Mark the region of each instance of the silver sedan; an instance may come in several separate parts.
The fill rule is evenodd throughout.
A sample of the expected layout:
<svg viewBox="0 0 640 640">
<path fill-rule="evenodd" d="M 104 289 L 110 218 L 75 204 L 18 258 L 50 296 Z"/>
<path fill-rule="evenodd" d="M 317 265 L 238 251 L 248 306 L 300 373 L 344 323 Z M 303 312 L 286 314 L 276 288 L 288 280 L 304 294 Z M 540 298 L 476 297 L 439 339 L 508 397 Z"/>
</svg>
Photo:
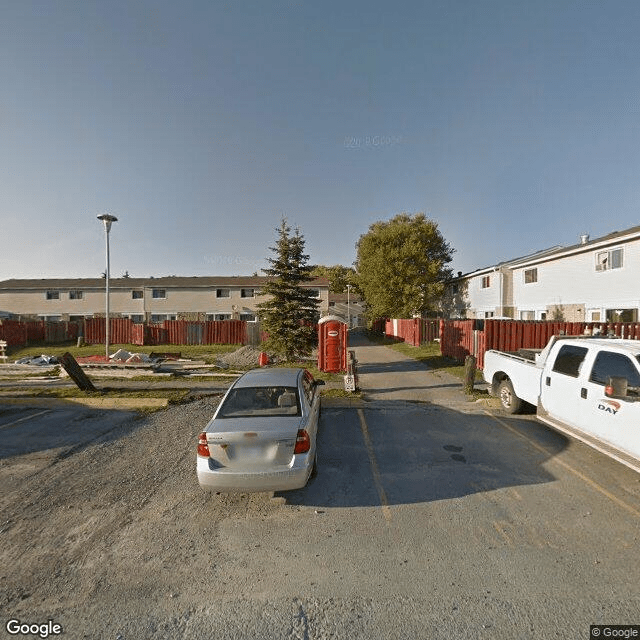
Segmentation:
<svg viewBox="0 0 640 640">
<path fill-rule="evenodd" d="M 320 409 L 320 394 L 317 387 L 325 382 L 315 379 L 307 370 L 299 368 L 265 368 L 247 371 L 230 387 L 204 431 L 199 436 L 197 451 L 197 475 L 200 486 L 207 490 L 225 492 L 254 492 L 292 490 L 305 486 L 315 469 L 316 459 L 316 439 Z"/>
</svg>

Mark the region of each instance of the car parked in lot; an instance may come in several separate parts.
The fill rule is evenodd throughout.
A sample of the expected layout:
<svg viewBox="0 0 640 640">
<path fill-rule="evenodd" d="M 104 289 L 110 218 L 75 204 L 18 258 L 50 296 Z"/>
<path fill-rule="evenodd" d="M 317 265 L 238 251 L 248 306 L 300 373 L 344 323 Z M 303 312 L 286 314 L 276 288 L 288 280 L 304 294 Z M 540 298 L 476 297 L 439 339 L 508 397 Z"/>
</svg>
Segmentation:
<svg viewBox="0 0 640 640">
<path fill-rule="evenodd" d="M 320 394 L 317 385 L 324 385 L 323 381 L 314 379 L 307 370 L 300 368 L 262 368 L 248 371 L 235 381 L 224 396 L 213 417 L 199 436 L 197 451 L 197 478 L 202 489 L 224 492 L 253 492 L 291 490 L 305 486 L 316 467 L 316 440 L 320 410 Z"/>
</svg>

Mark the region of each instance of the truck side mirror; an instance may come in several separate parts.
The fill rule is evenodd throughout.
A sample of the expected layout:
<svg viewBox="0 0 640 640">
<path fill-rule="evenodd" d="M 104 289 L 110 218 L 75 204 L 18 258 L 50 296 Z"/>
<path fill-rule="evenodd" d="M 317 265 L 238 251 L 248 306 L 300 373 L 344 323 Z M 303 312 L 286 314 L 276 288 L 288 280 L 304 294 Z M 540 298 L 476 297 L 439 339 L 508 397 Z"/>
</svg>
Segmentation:
<svg viewBox="0 0 640 640">
<path fill-rule="evenodd" d="M 609 379 L 608 385 L 605 386 L 605 394 L 607 397 L 622 398 L 626 397 L 628 392 L 628 381 L 626 378 L 618 376 L 611 376 Z"/>
</svg>

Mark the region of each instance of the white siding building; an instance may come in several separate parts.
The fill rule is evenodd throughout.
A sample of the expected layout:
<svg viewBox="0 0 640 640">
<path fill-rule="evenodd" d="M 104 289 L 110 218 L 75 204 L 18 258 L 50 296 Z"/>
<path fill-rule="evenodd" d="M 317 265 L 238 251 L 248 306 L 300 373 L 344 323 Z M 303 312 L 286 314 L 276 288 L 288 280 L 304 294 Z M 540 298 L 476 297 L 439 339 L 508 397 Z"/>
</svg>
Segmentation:
<svg viewBox="0 0 640 640">
<path fill-rule="evenodd" d="M 567 321 L 638 321 L 640 309 L 640 226 L 624 232 L 617 232 L 592 241 L 585 235 L 579 244 L 558 250 L 545 257 L 521 262 L 511 266 L 513 286 L 513 301 L 518 319 L 545 319 L 561 318 Z"/>
<path fill-rule="evenodd" d="M 556 247 L 454 278 L 448 285 L 446 307 L 451 317 L 487 318 L 500 316 L 526 320 L 605 321 L 640 321 L 640 226 L 614 233 L 591 241 L 588 236 L 582 236 L 578 244 L 567 247 Z"/>
</svg>

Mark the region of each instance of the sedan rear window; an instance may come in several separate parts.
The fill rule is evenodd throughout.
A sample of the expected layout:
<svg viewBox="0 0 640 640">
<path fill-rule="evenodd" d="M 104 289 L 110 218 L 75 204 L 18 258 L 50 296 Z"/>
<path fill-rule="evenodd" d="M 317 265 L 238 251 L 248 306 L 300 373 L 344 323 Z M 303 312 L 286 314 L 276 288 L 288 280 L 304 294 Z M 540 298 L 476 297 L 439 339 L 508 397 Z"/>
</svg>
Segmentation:
<svg viewBox="0 0 640 640">
<path fill-rule="evenodd" d="M 301 416 L 300 402 L 297 389 L 293 387 L 275 386 L 273 387 L 243 387 L 232 389 L 219 410 L 217 418 L 285 416 Z"/>
</svg>

